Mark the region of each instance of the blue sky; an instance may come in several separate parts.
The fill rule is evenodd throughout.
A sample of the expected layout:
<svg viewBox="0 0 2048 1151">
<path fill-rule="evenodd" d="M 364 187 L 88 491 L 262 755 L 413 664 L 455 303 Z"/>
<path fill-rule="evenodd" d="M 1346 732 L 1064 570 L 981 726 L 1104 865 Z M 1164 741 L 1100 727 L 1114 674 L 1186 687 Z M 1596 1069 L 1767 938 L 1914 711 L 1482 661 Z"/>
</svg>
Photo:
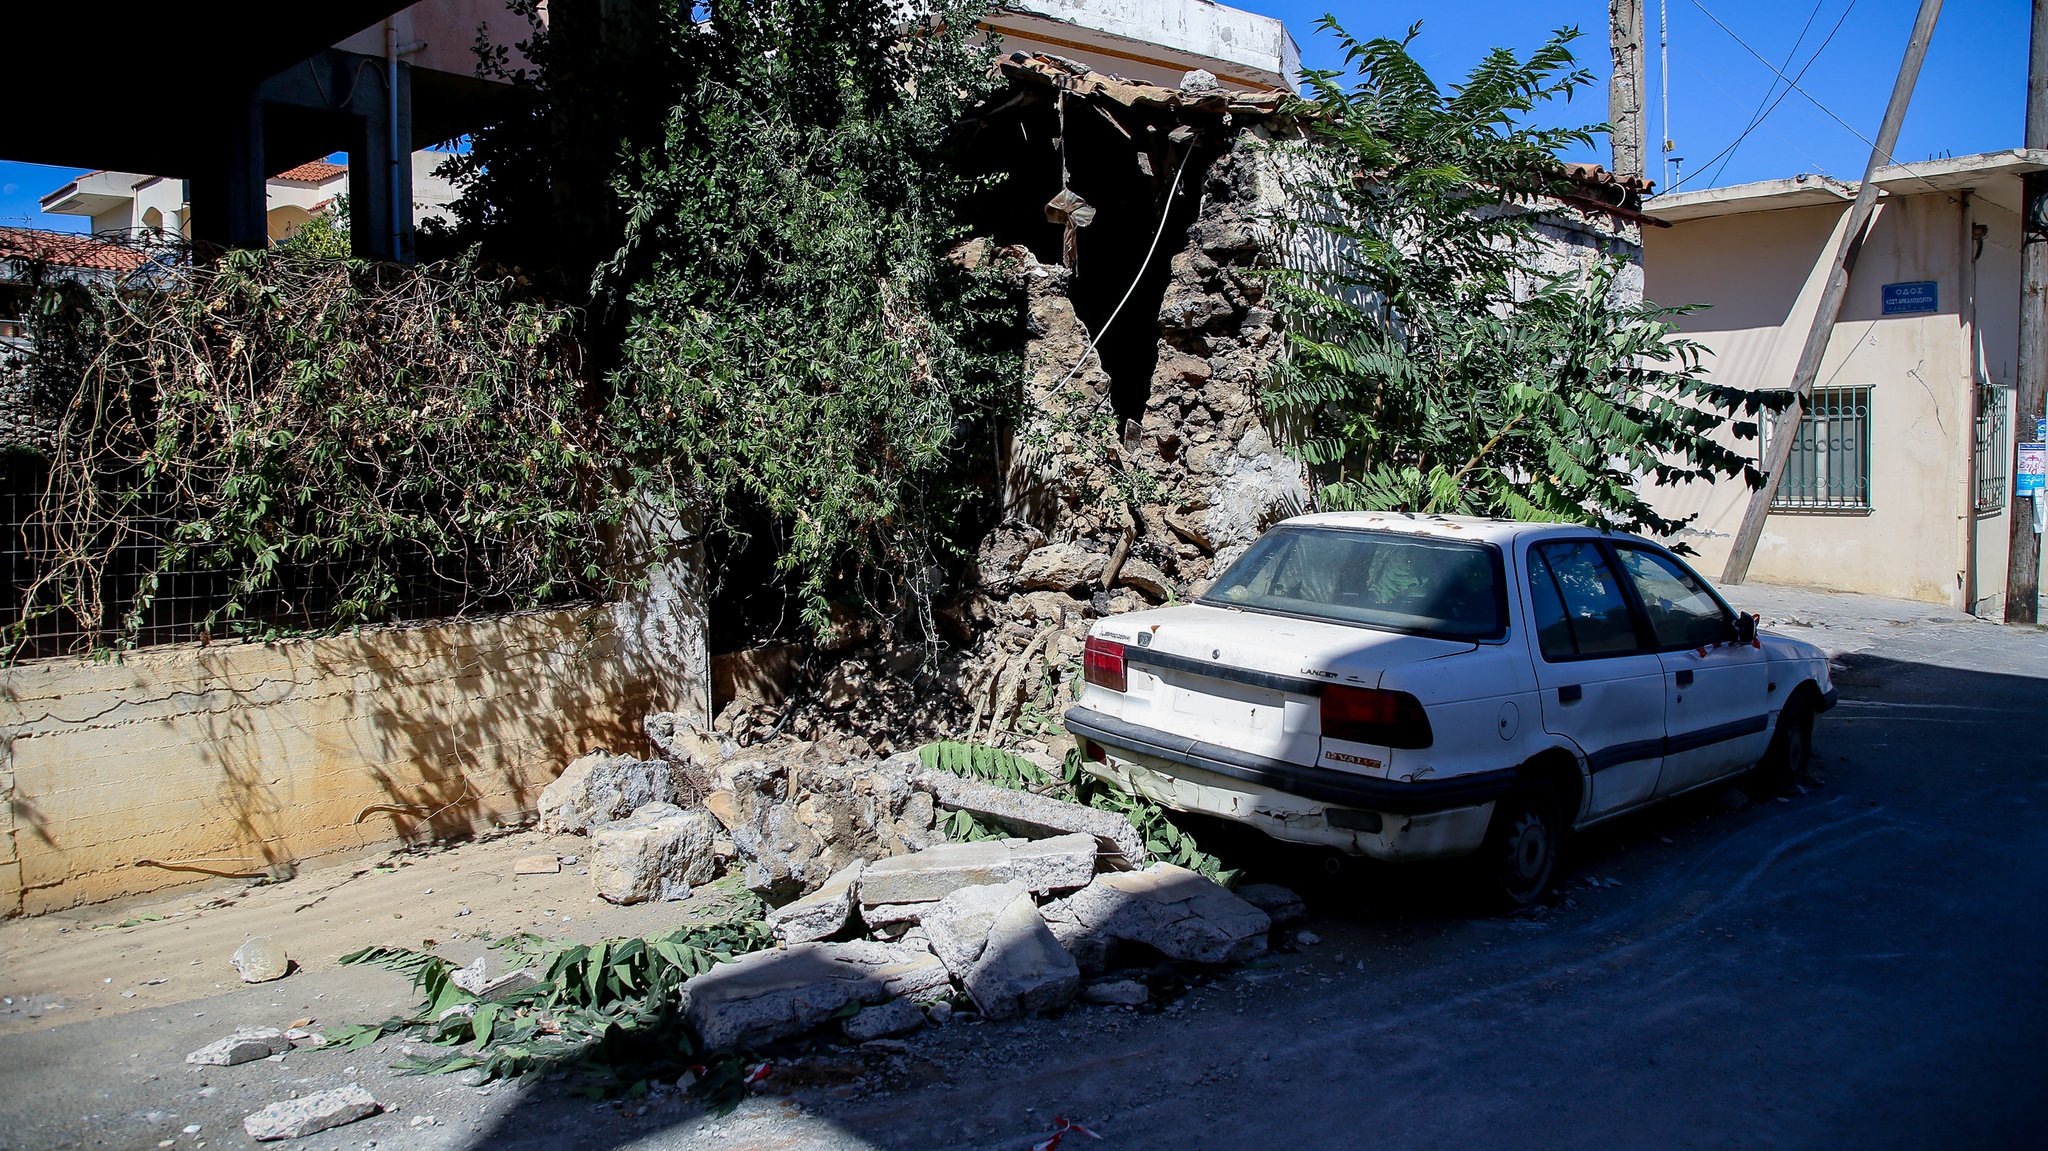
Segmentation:
<svg viewBox="0 0 2048 1151">
<path fill-rule="evenodd" d="M 1919 0 L 1663 0 L 1669 14 L 1671 134 L 1685 163 L 1682 188 L 1697 188 L 1816 172 L 1852 179 L 1860 176 L 1874 138 Z M 1237 0 L 1237 6 L 1279 17 L 1294 31 L 1307 67 L 1337 67 L 1342 64 L 1332 38 L 1314 31 L 1317 17 L 1331 10 L 1354 36 L 1399 35 L 1417 20 L 1424 26 L 1412 50 L 1441 84 L 1454 82 L 1495 45 L 1527 53 L 1559 27 L 1575 24 L 1584 33 L 1575 50 L 1600 79 L 1550 118 L 1558 122 L 1596 122 L 1605 119 L 1606 0 L 1376 0 L 1333 7 L 1329 0 Z M 2030 5 L 2024 0 L 1948 0 L 1936 31 L 1895 156 L 1904 162 L 2015 147 L 2021 143 Z M 0 224 L 81 230 L 85 219 L 40 215 L 36 201 L 78 171 L 0 161 Z M 1658 103 L 1661 78 L 1654 51 L 1658 0 L 1648 0 L 1651 176 L 1663 184 L 1656 145 L 1662 125 Z M 1805 68 L 1798 87 L 1748 131 L 1754 114 L 1786 91 L 1759 56 L 1793 74 Z M 1573 158 L 1606 160 L 1605 149 Z"/>
</svg>

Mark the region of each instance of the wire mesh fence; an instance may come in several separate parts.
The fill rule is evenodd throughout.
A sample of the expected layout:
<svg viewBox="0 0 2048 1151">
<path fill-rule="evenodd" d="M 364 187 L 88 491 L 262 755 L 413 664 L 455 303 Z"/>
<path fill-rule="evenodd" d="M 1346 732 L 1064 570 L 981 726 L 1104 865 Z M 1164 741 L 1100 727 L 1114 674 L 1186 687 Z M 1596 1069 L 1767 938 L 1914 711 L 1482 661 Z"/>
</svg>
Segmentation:
<svg viewBox="0 0 2048 1151">
<path fill-rule="evenodd" d="M 51 579 L 56 554 L 42 509 L 48 465 L 29 453 L 5 453 L 0 475 L 0 664 L 131 647 L 268 638 L 333 630 L 341 620 L 355 618 L 342 601 L 360 594 L 362 581 L 371 574 L 398 582 L 379 613 L 381 622 L 414 622 L 502 613 L 520 607 L 505 595 L 478 595 L 474 589 L 489 583 L 482 570 L 484 558 L 473 554 L 433 555 L 416 546 L 277 566 L 267 588 L 252 592 L 246 588 L 247 570 L 184 566 L 165 569 L 163 542 L 177 525 L 165 518 L 130 521 L 118 542 L 109 543 L 97 586 L 86 588 L 53 586 Z M 587 589 L 570 589 L 554 602 L 577 601 Z"/>
</svg>

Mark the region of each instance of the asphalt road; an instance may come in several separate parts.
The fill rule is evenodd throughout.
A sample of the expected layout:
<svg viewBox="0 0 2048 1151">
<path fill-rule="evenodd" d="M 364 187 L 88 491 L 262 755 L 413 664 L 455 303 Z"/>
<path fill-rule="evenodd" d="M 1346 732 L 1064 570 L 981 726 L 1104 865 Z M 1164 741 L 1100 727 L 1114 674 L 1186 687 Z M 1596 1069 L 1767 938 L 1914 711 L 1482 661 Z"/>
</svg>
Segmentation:
<svg viewBox="0 0 2048 1151">
<path fill-rule="evenodd" d="M 2043 749 L 2048 633 L 2018 633 L 1928 612 L 1898 611 L 1835 621 L 1842 702 L 1817 728 L 1820 783 L 1799 796 L 1753 804 L 1726 788 L 1586 834 L 1573 844 L 1560 899 L 1539 914 L 1497 919 L 1465 915 L 1442 875 L 1362 867 L 1325 877 L 1312 856 L 1261 850 L 1257 868 L 1309 891 L 1316 942 L 1200 984 L 1164 1012 L 1080 1008 L 1053 1019 L 929 1029 L 865 1079 L 791 1067 L 782 1087 L 716 1119 L 679 1102 L 588 1104 L 543 1080 L 476 1091 L 440 1079 L 391 1079 L 371 1054 L 294 1056 L 301 1091 L 360 1077 L 399 1110 L 292 1146 L 415 1148 L 1029 1148 L 1067 1116 L 1103 1136 L 1066 1135 L 1062 1148 L 1619 1147 L 2037 1147 L 2048 1118 L 2048 759 Z M 208 1095 L 176 1055 L 216 1036 L 208 1021 L 125 1016 L 0 1040 L 0 1147 L 248 1145 L 238 1118 L 282 1091 L 269 1064 L 213 1072 Z M 1765 613 L 1791 633 L 1820 607 L 1773 600 Z"/>
</svg>

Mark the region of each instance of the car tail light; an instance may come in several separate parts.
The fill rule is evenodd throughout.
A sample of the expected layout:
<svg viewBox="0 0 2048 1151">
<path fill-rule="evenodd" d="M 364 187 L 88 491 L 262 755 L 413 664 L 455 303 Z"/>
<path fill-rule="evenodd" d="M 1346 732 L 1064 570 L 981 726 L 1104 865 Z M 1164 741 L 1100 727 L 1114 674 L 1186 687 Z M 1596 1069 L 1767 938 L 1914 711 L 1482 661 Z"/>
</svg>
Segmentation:
<svg viewBox="0 0 2048 1151">
<path fill-rule="evenodd" d="M 1320 710 L 1321 733 L 1324 737 L 1393 748 L 1416 749 L 1432 746 L 1433 735 L 1426 712 L 1417 698 L 1404 692 L 1326 685 L 1322 692 Z"/>
<path fill-rule="evenodd" d="M 1102 763 L 1107 763 L 1107 757 L 1106 750 L 1100 745 L 1091 740 L 1083 739 L 1080 744 L 1084 759 L 1091 762 Z"/>
<path fill-rule="evenodd" d="M 1084 680 L 1088 683 L 1119 692 L 1127 691 L 1127 682 L 1124 646 L 1119 643 L 1090 636 L 1084 644 Z"/>
</svg>

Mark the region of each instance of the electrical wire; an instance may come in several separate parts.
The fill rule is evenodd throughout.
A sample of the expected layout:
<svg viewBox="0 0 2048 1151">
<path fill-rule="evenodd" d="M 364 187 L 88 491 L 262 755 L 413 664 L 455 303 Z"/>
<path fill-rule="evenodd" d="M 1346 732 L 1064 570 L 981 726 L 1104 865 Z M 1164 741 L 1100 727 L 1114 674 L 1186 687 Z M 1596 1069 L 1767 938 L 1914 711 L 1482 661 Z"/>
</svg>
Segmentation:
<svg viewBox="0 0 2048 1151">
<path fill-rule="evenodd" d="M 1700 165 L 1697 170 L 1703 171 L 1709 166 L 1729 155 L 1753 132 L 1762 125 L 1792 91 L 1790 87 L 1778 92 L 1775 99 L 1771 99 L 1770 91 L 1777 91 L 1775 78 L 1766 97 L 1770 104 L 1763 109 L 1761 115 L 1755 116 L 1736 138 L 1728 145 Z M 1796 81 L 1804 76 L 1839 31 L 1855 6 L 1856 0 L 1852 0 L 1834 26 L 1792 80 Z M 1711 179 L 1719 179 L 1718 174 Z M 1724 161 L 1722 168 L 1727 167 Z"/>
<path fill-rule="evenodd" d="M 1692 4 L 1747 52 L 1789 85 L 1789 90 L 1796 91 L 1810 103 L 1894 166 L 1904 169 L 1906 173 L 1926 184 L 1935 191 L 1945 191 L 1885 150 L 1878 148 L 1874 142 L 1800 86 L 1795 79 L 1787 77 L 1709 10 L 1698 0 L 1691 0 Z"/>
<path fill-rule="evenodd" d="M 1196 143 L 1191 140 L 1178 166 L 1166 199 L 1160 222 L 1144 259 L 1129 288 L 1098 332 L 1093 336 L 1076 364 L 1051 392 L 1056 395 L 1078 374 L 1090 356 L 1094 355 L 1098 344 L 1133 295 L 1148 269 L 1172 212 L 1175 198 L 1188 162 L 1196 149 Z"/>
<path fill-rule="evenodd" d="M 1757 104 L 1745 126 L 1736 137 L 1715 159 L 1721 159 L 1721 170 L 1725 171 L 1727 164 L 1743 140 L 1775 106 L 1771 98 L 1777 94 L 1777 81 L 1775 77 Z M 1826 0 L 1816 0 L 1793 45 L 1789 50 L 1781 67 L 1790 67 Z M 1826 46 L 1825 40 L 1806 64 L 1808 68 Z M 1710 184 L 1719 178 L 1719 171 L 1704 177 Z M 1698 171 L 1705 172 L 1714 159 L 1697 166 Z M 1804 75 L 1805 67 L 1801 68 L 1800 76 Z M 1851 0 L 1850 9 L 1854 8 L 1854 0 Z"/>
</svg>

